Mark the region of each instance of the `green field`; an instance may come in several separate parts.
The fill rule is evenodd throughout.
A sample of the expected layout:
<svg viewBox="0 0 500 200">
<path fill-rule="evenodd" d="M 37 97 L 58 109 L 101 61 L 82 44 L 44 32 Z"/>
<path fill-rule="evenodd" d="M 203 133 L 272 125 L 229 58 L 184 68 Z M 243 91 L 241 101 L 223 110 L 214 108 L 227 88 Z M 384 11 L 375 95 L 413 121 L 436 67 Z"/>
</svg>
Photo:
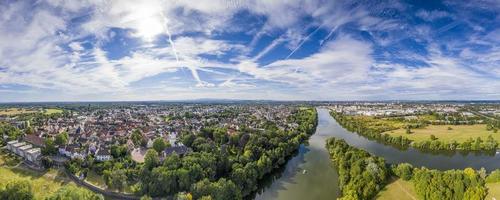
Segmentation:
<svg viewBox="0 0 500 200">
<path fill-rule="evenodd" d="M 49 114 L 61 113 L 64 111 L 60 109 L 48 108 L 50 109 L 44 109 L 44 114 L 51 115 Z"/>
<path fill-rule="evenodd" d="M 63 171 L 59 170 L 53 169 L 43 172 L 38 172 L 27 168 L 19 164 L 20 162 L 18 158 L 3 151 L 0 154 L 0 184 L 5 184 L 11 181 L 16 180 L 24 180 L 29 181 L 32 187 L 35 198 L 41 200 L 52 195 L 59 189 L 63 186 L 69 184 L 74 184 L 66 175 Z"/>
<path fill-rule="evenodd" d="M 35 110 L 20 108 L 3 108 L 5 109 L 0 109 L 0 115 L 17 115 L 21 114 L 32 113 L 39 112 L 39 110 Z"/>
<path fill-rule="evenodd" d="M 25 180 L 29 181 L 32 186 L 33 191 L 36 199 L 44 199 L 51 195 L 63 186 L 71 182 L 62 171 L 52 169 L 45 172 L 37 172 L 19 165 L 12 163 L 14 159 L 8 158 L 8 156 L 2 155 L 0 159 L 0 183 L 5 184 L 13 180 Z"/>
<path fill-rule="evenodd" d="M 500 199 L 500 182 L 496 182 L 498 183 L 487 183 L 486 185 L 488 189 L 488 194 L 486 198 L 488 200 L 496 199 Z"/>
<path fill-rule="evenodd" d="M 105 182 L 101 176 L 97 174 L 92 170 L 89 170 L 88 174 L 87 172 L 87 176 L 85 180 L 85 181 L 95 186 L 99 187 L 103 189 L 106 189 L 107 187 Z"/>
<path fill-rule="evenodd" d="M 396 199 L 401 200 L 416 200 L 418 199 L 413 187 L 412 183 L 409 181 L 405 181 L 401 179 L 396 179 L 387 185 L 377 194 L 376 199 L 381 200 L 392 200 Z"/>
<path fill-rule="evenodd" d="M 34 109 L 16 108 L 3 108 L 1 109 L 0 110 L 0 115 L 8 115 L 8 116 L 24 114 L 35 113 L 42 112 L 42 109 Z M 61 109 L 53 108 L 49 108 L 47 109 L 43 109 L 43 114 L 47 114 L 48 115 L 56 113 L 61 113 L 64 111 Z"/>
<path fill-rule="evenodd" d="M 99 175 L 92 170 L 89 170 L 89 171 L 85 180 L 86 182 L 98 187 L 102 189 L 114 192 L 119 192 L 131 194 L 133 193 L 132 189 L 132 185 L 127 185 L 129 186 L 125 187 L 123 191 L 114 190 L 107 187 L 105 181 L 102 176 Z"/>
<path fill-rule="evenodd" d="M 486 124 L 477 124 L 475 125 L 430 125 L 424 128 L 416 129 L 411 129 L 412 133 L 411 134 L 407 134 L 405 129 L 396 129 L 398 130 L 383 132 L 394 136 L 402 136 L 417 142 L 428 140 L 430 140 L 431 135 L 433 135 L 439 140 L 446 142 L 450 142 L 454 140 L 460 143 L 465 141 L 470 138 L 476 139 L 474 138 L 481 137 L 484 141 L 490 134 L 496 141 L 500 142 L 500 133 L 495 133 L 486 130 Z M 451 130 L 447 130 L 450 126 Z"/>
</svg>

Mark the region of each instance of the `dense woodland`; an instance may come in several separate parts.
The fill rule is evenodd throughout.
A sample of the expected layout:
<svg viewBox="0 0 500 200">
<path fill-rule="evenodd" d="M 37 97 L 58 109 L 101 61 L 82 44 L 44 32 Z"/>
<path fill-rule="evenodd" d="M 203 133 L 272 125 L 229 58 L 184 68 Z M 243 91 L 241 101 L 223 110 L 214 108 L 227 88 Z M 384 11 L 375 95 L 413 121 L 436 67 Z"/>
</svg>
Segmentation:
<svg viewBox="0 0 500 200">
<path fill-rule="evenodd" d="M 470 138 L 466 141 L 461 143 L 455 142 L 444 142 L 432 137 L 425 141 L 417 142 L 401 136 L 392 136 L 388 134 L 384 134 L 384 132 L 394 130 L 402 127 L 402 125 L 397 123 L 399 121 L 394 122 L 385 120 L 377 120 L 361 118 L 358 118 L 341 114 L 342 113 L 331 112 L 331 114 L 341 126 L 348 130 L 373 139 L 402 148 L 407 148 L 411 146 L 418 149 L 425 150 L 439 150 L 452 151 L 459 150 L 467 152 L 468 151 L 492 151 L 496 150 L 499 143 L 490 136 L 485 140 L 479 138 Z M 421 128 L 426 126 L 426 123 L 419 121 L 421 122 L 414 122 L 404 126 L 409 134 L 412 128 Z M 490 121 L 488 126 L 494 126 L 496 122 Z"/>
<path fill-rule="evenodd" d="M 419 199 L 428 200 L 454 200 L 458 199 L 477 200 L 481 200 L 485 198 L 488 193 L 485 183 L 491 183 L 500 182 L 500 170 L 495 170 L 488 175 L 484 169 L 476 170 L 469 168 L 462 170 L 453 170 L 441 171 L 428 169 L 424 167 L 420 168 L 415 168 L 411 165 L 407 163 L 396 164 L 390 167 L 385 163 L 383 158 L 373 156 L 365 151 L 350 146 L 343 140 L 339 140 L 334 138 L 330 138 L 326 145 L 333 163 L 337 169 L 339 174 L 339 185 L 342 192 L 341 200 L 353 200 L 372 199 L 387 184 L 389 176 L 395 176 L 407 181 L 411 181 Z"/>
<path fill-rule="evenodd" d="M 100 163 L 94 162 L 92 158 L 88 158 L 84 161 L 76 159 L 66 166 L 72 173 L 85 175 L 91 170 L 104 177 L 106 184 L 111 188 L 122 190 L 128 186 L 133 184 L 132 191 L 141 196 L 162 197 L 168 196 L 182 198 L 189 196 L 195 199 L 205 198 L 220 199 L 240 199 L 256 190 L 258 181 L 273 170 L 286 162 L 287 157 L 297 150 L 300 144 L 304 142 L 315 130 L 317 123 L 317 114 L 315 108 L 303 108 L 295 111 L 290 117 L 290 121 L 298 123 L 298 127 L 292 130 L 280 130 L 274 122 L 266 121 L 264 130 L 255 130 L 243 128 L 235 134 L 229 135 L 224 128 L 216 128 L 212 126 L 206 126 L 199 134 L 184 133 L 181 138 L 184 145 L 190 147 L 193 151 L 185 156 L 171 155 L 162 160 L 155 148 L 148 150 L 143 164 L 138 164 L 132 161 L 125 148 L 119 145 L 112 148 L 113 160 Z M 140 143 L 142 139 L 131 134 L 132 139 Z M 163 145 L 158 142 L 159 146 Z"/>
<path fill-rule="evenodd" d="M 430 200 L 454 200 L 458 199 L 479 200 L 485 199 L 488 192 L 485 183 L 486 181 L 493 182 L 499 182 L 500 170 L 493 171 L 488 177 L 484 169 L 477 171 L 471 168 L 467 168 L 463 170 L 449 170 L 445 171 L 433 170 L 422 167 L 423 168 L 414 168 L 409 164 L 404 163 L 392 166 L 393 174 L 407 181 L 411 181 L 417 194 L 419 199 Z"/>
<path fill-rule="evenodd" d="M 333 138 L 327 139 L 326 147 L 334 164 L 338 171 L 339 177 L 339 187 L 341 188 L 342 194 L 341 200 L 371 199 L 384 187 L 388 179 L 390 172 L 386 166 L 385 161 L 383 158 L 370 155 L 368 152 L 349 146 L 344 140 L 340 140 Z"/>
</svg>

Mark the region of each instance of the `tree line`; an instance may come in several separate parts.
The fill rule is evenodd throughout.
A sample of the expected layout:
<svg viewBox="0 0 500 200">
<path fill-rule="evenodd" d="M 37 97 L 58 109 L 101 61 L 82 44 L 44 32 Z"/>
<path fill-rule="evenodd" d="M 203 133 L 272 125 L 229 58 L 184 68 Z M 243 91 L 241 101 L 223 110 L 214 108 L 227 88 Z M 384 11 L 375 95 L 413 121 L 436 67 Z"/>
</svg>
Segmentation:
<svg viewBox="0 0 500 200">
<path fill-rule="evenodd" d="M 464 152 L 475 151 L 485 151 L 490 152 L 496 150 L 498 146 L 498 143 L 490 134 L 485 141 L 479 137 L 475 139 L 471 138 L 465 141 L 460 143 L 456 141 L 450 142 L 441 141 L 431 134 L 429 140 L 417 142 L 402 136 L 392 136 L 384 132 L 397 129 L 397 127 L 382 123 L 378 123 L 377 126 L 373 126 L 369 125 L 363 121 L 357 120 L 355 118 L 335 112 L 331 112 L 331 114 L 341 126 L 349 131 L 357 133 L 366 137 L 404 149 L 411 147 L 409 146 L 422 150 L 437 150 L 452 151 L 459 150 Z M 407 127 L 407 133 L 411 134 L 411 127 Z"/>
<path fill-rule="evenodd" d="M 341 200 L 372 199 L 386 184 L 390 173 L 383 158 L 374 156 L 363 150 L 358 149 L 348 145 L 345 141 L 333 138 L 327 139 L 326 147 L 329 151 L 330 157 L 339 174 L 339 186 L 342 193 Z"/>
<path fill-rule="evenodd" d="M 392 174 L 403 179 L 404 180 L 411 181 L 417 194 L 420 199 L 429 200 L 453 200 L 457 199 L 480 200 L 485 199 L 488 193 L 485 183 L 489 178 L 493 182 L 498 182 L 500 175 L 500 170 L 493 171 L 488 177 L 484 168 L 477 171 L 471 168 L 467 168 L 463 170 L 452 170 L 442 171 L 424 168 L 415 168 L 411 165 L 407 163 L 400 163 L 402 164 L 392 165 L 391 170 Z"/>
</svg>

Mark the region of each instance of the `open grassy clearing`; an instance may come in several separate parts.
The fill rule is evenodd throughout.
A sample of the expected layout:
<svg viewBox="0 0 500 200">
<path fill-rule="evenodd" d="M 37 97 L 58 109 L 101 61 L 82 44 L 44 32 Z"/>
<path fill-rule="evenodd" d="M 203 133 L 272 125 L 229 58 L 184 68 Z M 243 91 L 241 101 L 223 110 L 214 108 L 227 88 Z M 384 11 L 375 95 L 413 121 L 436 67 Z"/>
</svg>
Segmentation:
<svg viewBox="0 0 500 200">
<path fill-rule="evenodd" d="M 5 184 L 11 181 L 16 180 L 24 180 L 29 181 L 32 187 L 34 193 L 35 199 L 38 199 L 42 200 L 52 195 L 63 186 L 69 184 L 75 184 L 66 175 L 63 171 L 55 169 L 51 169 L 47 171 L 43 172 L 38 172 L 25 167 L 22 165 L 20 165 L 20 160 L 16 156 L 9 154 L 3 149 L 0 154 L 0 184 Z"/>
<path fill-rule="evenodd" d="M 488 194 L 486 198 L 486 200 L 489 200 L 496 199 L 500 200 L 500 182 L 496 182 L 498 183 L 487 183 L 486 186 L 488 189 Z"/>
<path fill-rule="evenodd" d="M 10 116 L 24 114 L 34 113 L 43 112 L 43 114 L 47 114 L 48 115 L 58 113 L 62 113 L 63 111 L 64 110 L 55 108 L 41 109 L 34 109 L 16 108 L 1 108 L 0 111 L 0 115 L 5 115 Z"/>
<path fill-rule="evenodd" d="M 61 109 L 50 108 L 48 109 L 44 109 L 44 114 L 51 115 L 49 114 L 61 113 L 64 111 Z"/>
<path fill-rule="evenodd" d="M 401 200 L 416 200 L 418 199 L 413 187 L 412 183 L 409 181 L 405 181 L 401 179 L 395 179 L 390 183 L 383 188 L 377 195 L 375 199 L 382 200 L 392 200 L 396 199 Z"/>
<path fill-rule="evenodd" d="M 92 170 L 90 170 L 87 174 L 85 181 L 95 186 L 99 187 L 103 189 L 106 189 L 107 187 L 103 178 Z"/>
<path fill-rule="evenodd" d="M 85 180 L 86 182 L 105 190 L 116 192 L 126 193 L 131 194 L 133 193 L 132 189 L 133 185 L 129 185 L 122 190 L 124 191 L 120 191 L 108 188 L 105 182 L 105 181 L 101 175 L 99 175 L 92 170 L 89 170 L 89 171 Z"/>
<path fill-rule="evenodd" d="M 0 183 L 5 184 L 10 181 L 17 180 L 25 180 L 29 181 L 32 186 L 33 191 L 36 199 L 44 199 L 51 195 L 63 186 L 69 183 L 73 184 L 66 176 L 63 171 L 52 169 L 45 172 L 36 172 L 32 170 L 26 168 L 22 166 L 13 167 L 11 168 L 5 165 L 0 167 Z"/>
<path fill-rule="evenodd" d="M 474 139 L 478 137 L 483 138 L 483 142 L 490 135 L 498 142 L 500 142 L 500 133 L 493 133 L 493 131 L 486 131 L 486 124 L 478 124 L 474 125 L 430 125 L 424 128 L 416 129 L 411 129 L 412 133 L 407 135 L 405 128 L 401 128 L 396 130 L 384 132 L 393 136 L 402 136 L 417 142 L 423 141 L 430 140 L 431 135 L 434 135 L 438 140 L 446 142 L 450 142 L 454 140 L 460 143 L 465 141 L 472 137 Z M 452 130 L 448 130 L 449 127 Z"/>
<path fill-rule="evenodd" d="M 4 108 L 0 109 L 0 115 L 9 115 L 7 116 L 15 115 L 31 113 L 35 113 L 40 111 L 38 110 L 27 109 L 21 108 Z"/>
</svg>

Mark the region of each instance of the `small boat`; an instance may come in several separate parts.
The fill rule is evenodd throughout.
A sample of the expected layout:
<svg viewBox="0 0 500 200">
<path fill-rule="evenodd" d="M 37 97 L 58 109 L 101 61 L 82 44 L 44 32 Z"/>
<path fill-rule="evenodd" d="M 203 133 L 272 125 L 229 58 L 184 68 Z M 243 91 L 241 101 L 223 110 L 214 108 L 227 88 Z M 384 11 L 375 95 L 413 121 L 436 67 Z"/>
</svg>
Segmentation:
<svg viewBox="0 0 500 200">
<path fill-rule="evenodd" d="M 305 174 L 308 172 L 305 170 L 304 169 L 302 173 Z"/>
</svg>

